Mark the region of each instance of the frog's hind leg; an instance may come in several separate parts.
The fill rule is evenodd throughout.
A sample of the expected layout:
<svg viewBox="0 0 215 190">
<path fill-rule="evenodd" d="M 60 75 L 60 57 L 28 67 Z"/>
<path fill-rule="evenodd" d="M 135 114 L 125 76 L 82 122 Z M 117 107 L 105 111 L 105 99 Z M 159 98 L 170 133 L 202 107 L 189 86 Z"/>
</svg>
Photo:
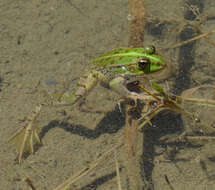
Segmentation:
<svg viewBox="0 0 215 190">
<path fill-rule="evenodd" d="M 78 102 L 79 103 L 90 93 L 97 84 L 101 82 L 105 84 L 108 84 L 109 81 L 108 80 L 103 74 L 98 71 L 94 70 L 90 71 L 92 72 L 87 73 L 81 77 L 74 90 L 74 92 L 70 93 L 64 93 L 59 100 L 53 103 L 52 105 L 59 106 L 70 106 Z"/>
<path fill-rule="evenodd" d="M 21 163 L 23 155 L 30 152 L 32 155 L 34 152 L 34 146 L 37 144 L 41 144 L 41 142 L 39 138 L 39 130 L 36 126 L 35 123 L 36 119 L 37 119 L 42 107 L 42 105 L 38 105 L 40 106 L 36 106 L 36 108 L 32 114 L 27 118 L 26 123 L 23 127 L 16 132 L 13 136 L 9 138 L 8 142 L 14 142 L 14 143 L 16 146 L 18 153 L 18 160 L 19 164 Z"/>
</svg>

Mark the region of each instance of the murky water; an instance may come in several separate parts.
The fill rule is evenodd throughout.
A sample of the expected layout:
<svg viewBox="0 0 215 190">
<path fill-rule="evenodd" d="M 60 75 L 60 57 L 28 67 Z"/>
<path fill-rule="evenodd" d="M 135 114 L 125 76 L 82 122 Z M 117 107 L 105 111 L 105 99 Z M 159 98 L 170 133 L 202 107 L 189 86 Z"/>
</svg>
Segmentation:
<svg viewBox="0 0 215 190">
<path fill-rule="evenodd" d="M 16 152 L 12 145 L 7 143 L 7 139 L 18 129 L 23 125 L 23 119 L 30 114 L 37 104 L 43 100 L 44 90 L 51 93 L 64 88 L 63 84 L 70 83 L 72 87 L 88 67 L 88 61 L 112 49 L 120 46 L 127 47 L 129 35 L 129 0 L 114 0 L 102 1 L 94 0 L 86 1 L 70 0 L 58 1 L 54 0 L 26 1 L 0 1 L 0 52 L 0 125 L 1 143 L 0 156 L 0 189 L 27 189 L 27 184 L 23 181 L 27 176 L 32 180 L 36 189 L 53 189 L 94 160 L 98 159 L 100 155 L 114 146 L 122 134 L 125 121 L 124 115 L 120 113 L 116 104 L 119 97 L 109 90 L 99 86 L 87 97 L 87 105 L 101 111 L 105 109 L 105 113 L 95 113 L 81 112 L 76 108 L 46 108 L 41 112 L 37 125 L 42 128 L 41 137 L 44 145 L 37 149 L 35 154 L 24 158 L 22 165 L 18 165 L 15 160 Z M 215 41 L 215 34 L 178 48 L 168 50 L 161 50 L 170 46 L 191 38 L 201 33 L 212 31 L 215 25 L 215 2 L 211 0 L 198 1 L 166 0 L 162 1 L 158 0 L 151 1 L 145 0 L 148 21 L 146 25 L 144 40 L 145 45 L 153 44 L 165 58 L 175 68 L 174 75 L 167 80 L 171 92 L 178 95 L 187 89 L 200 85 L 213 85 L 215 72 L 214 59 L 215 48 L 211 41 Z M 215 189 L 214 179 L 215 167 L 213 158 L 213 143 L 195 144 L 182 143 L 176 144 L 160 144 L 158 140 L 162 136 L 180 134 L 191 127 L 194 136 L 201 136 L 205 133 L 200 126 L 195 127 L 195 123 L 177 115 L 171 114 L 161 114 L 153 120 L 154 126 L 145 131 L 144 158 L 140 158 L 146 163 L 142 170 L 151 186 L 148 188 L 157 190 L 169 188 L 163 176 L 167 175 L 175 190 L 185 189 L 206 190 Z M 117 189 L 116 178 L 113 172 L 114 164 L 110 161 L 84 179 L 77 183 L 76 188 L 85 187 L 82 189 Z M 200 119 L 214 126 L 214 109 L 207 106 L 186 104 L 184 108 L 195 113 Z M 206 88 L 193 95 L 193 97 L 214 99 L 214 90 Z M 123 189 L 129 188 L 122 169 L 122 182 Z M 166 150 L 177 150 L 173 157 L 166 156 Z M 62 110 L 66 111 L 70 118 L 66 120 Z"/>
</svg>

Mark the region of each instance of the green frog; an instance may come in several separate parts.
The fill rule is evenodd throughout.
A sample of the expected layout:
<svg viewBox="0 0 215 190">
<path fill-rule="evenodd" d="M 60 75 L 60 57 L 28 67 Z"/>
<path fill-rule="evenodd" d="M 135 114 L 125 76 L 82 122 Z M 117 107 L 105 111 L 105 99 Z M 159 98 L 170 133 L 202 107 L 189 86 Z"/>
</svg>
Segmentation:
<svg viewBox="0 0 215 190">
<path fill-rule="evenodd" d="M 17 147 L 18 153 L 18 160 L 20 164 L 24 153 L 34 153 L 34 146 L 41 143 L 39 137 L 38 129 L 35 124 L 35 122 L 38 117 L 42 107 L 47 106 L 71 105 L 78 102 L 83 98 L 100 82 L 104 84 L 111 89 L 119 94 L 120 97 L 125 98 L 129 98 L 136 99 L 140 96 L 138 93 L 131 91 L 127 88 L 127 83 L 130 82 L 130 78 L 138 79 L 138 80 L 142 77 L 146 77 L 150 80 L 153 77 L 157 79 L 161 77 L 158 73 L 167 70 L 167 66 L 162 56 L 158 55 L 155 50 L 154 46 L 143 48 L 121 48 L 115 49 L 101 57 L 97 58 L 90 62 L 91 66 L 91 70 L 81 77 L 74 90 L 74 92 L 70 93 L 64 93 L 59 96 L 56 101 L 48 101 L 44 103 L 39 104 L 32 113 L 26 120 L 25 125 L 10 138 L 9 141 L 14 141 Z"/>
<path fill-rule="evenodd" d="M 145 79 L 149 80 L 154 79 L 158 80 L 162 78 L 161 70 L 166 77 L 167 66 L 162 56 L 158 55 L 155 50 L 154 46 L 144 48 L 119 48 L 112 51 L 90 62 L 91 64 L 91 68 L 90 72 L 86 72 L 80 79 L 72 94 L 66 93 L 62 94 L 58 101 L 53 102 L 54 105 L 71 105 L 82 99 L 84 97 L 100 82 L 105 86 L 118 93 L 121 98 L 138 98 L 138 94 L 130 91 L 127 88 L 127 84 L 132 82 L 132 80 L 138 80 Z"/>
</svg>

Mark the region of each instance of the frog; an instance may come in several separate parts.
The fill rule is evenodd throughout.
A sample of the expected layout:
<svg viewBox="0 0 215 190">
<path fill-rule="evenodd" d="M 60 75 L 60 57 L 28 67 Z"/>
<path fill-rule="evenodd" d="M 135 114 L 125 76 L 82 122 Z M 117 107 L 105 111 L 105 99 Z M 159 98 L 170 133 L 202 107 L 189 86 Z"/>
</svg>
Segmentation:
<svg viewBox="0 0 215 190">
<path fill-rule="evenodd" d="M 39 136 L 39 132 L 37 127 L 35 123 L 41 111 L 44 106 L 71 106 L 82 100 L 93 90 L 95 86 L 99 83 L 114 91 L 122 98 L 138 99 L 140 96 L 137 92 L 131 91 L 127 88 L 129 83 L 133 80 L 137 78 L 140 80 L 140 78 L 147 78 L 147 80 L 150 80 L 150 76 L 160 76 L 156 74 L 164 71 L 168 69 L 166 62 L 162 56 L 157 53 L 154 46 L 149 46 L 144 48 L 143 47 L 137 48 L 119 48 L 115 49 L 104 55 L 93 60 L 89 62 L 91 69 L 87 72 L 81 77 L 76 85 L 73 92 L 71 93 L 66 92 L 59 95 L 55 98 L 50 101 L 46 101 L 36 106 L 34 111 L 28 116 L 23 127 L 18 130 L 8 141 L 10 142 L 14 142 L 18 151 L 18 159 L 19 165 L 22 161 L 22 158 L 25 153 L 34 153 L 34 146 L 41 143 Z"/>
<path fill-rule="evenodd" d="M 72 94 L 68 93 L 63 94 L 59 99 L 58 103 L 56 101 L 52 104 L 59 105 L 71 105 L 75 103 L 84 97 L 99 83 L 117 93 L 121 97 L 126 97 L 137 98 L 138 94 L 132 92 L 127 89 L 127 84 L 132 82 L 132 80 L 140 79 L 151 79 L 155 77 L 157 81 L 161 78 L 157 73 L 162 71 L 166 72 L 167 68 L 167 65 L 163 57 L 156 53 L 156 50 L 154 46 L 148 46 L 144 48 L 117 48 L 106 54 L 91 61 L 91 67 L 90 71 L 85 73 L 80 79 L 76 86 L 74 91 Z"/>
</svg>

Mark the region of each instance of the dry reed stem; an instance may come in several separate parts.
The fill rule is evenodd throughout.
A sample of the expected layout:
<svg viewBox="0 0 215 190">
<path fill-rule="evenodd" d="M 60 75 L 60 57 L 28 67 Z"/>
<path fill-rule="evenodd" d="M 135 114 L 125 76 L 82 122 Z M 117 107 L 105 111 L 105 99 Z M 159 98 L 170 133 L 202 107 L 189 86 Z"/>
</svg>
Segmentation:
<svg viewBox="0 0 215 190">
<path fill-rule="evenodd" d="M 125 129 L 124 134 L 125 132 L 124 139 L 124 149 L 125 147 L 124 156 L 124 163 L 125 167 L 128 177 L 129 181 L 129 185 L 130 189 L 143 189 L 143 181 L 142 181 L 140 165 L 139 160 L 139 156 L 136 151 L 136 146 L 139 145 L 140 145 L 143 150 L 142 144 L 143 145 L 140 135 L 141 135 L 142 138 L 142 134 L 138 133 L 137 129 L 139 124 L 138 120 L 133 118 L 134 116 L 130 114 L 130 109 L 133 107 L 129 105 L 126 105 L 126 122 Z M 139 139 L 138 137 L 139 134 Z"/>
<path fill-rule="evenodd" d="M 116 170 L 117 178 L 118 190 L 122 190 L 120 176 L 119 168 L 119 164 L 117 158 L 117 153 L 115 149 L 114 154 L 115 162 Z"/>
<path fill-rule="evenodd" d="M 136 152 L 137 137 L 137 133 L 138 121 L 132 118 L 132 116 L 128 114 L 130 105 L 127 105 L 126 121 L 125 132 L 125 146 L 127 146 L 126 149 L 127 153 L 129 157 L 135 156 Z"/>
<path fill-rule="evenodd" d="M 142 176 L 141 178 L 140 170 L 140 166 L 137 153 L 136 152 L 136 146 L 140 140 L 137 135 L 138 120 L 137 120 L 132 117 L 133 116 L 128 114 L 131 107 L 130 105 L 126 105 L 126 120 L 124 140 L 125 146 L 125 153 L 124 151 L 125 156 L 123 157 L 125 157 L 124 161 L 129 180 L 130 189 L 143 189 Z M 143 47 L 144 37 L 145 21 L 146 11 L 144 5 L 144 0 L 130 0 L 130 13 L 131 19 L 130 28 L 129 47 Z M 141 149 L 143 144 L 144 143 L 141 143 Z"/>
<path fill-rule="evenodd" d="M 130 15 L 131 17 L 130 30 L 129 47 L 142 47 L 143 45 L 144 37 L 145 19 L 146 11 L 144 5 L 144 0 L 130 0 Z"/>
</svg>

